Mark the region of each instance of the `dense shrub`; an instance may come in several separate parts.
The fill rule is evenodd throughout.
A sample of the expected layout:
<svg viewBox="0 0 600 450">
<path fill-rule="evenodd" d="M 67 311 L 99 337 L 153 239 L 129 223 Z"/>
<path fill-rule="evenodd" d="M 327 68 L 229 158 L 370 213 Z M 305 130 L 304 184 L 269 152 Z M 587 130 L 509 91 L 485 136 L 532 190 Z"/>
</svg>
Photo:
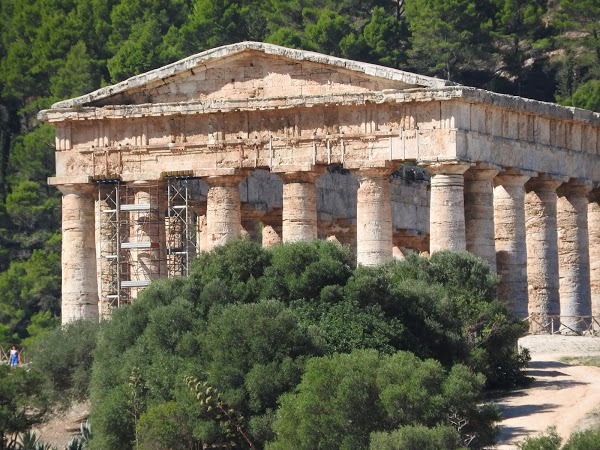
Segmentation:
<svg viewBox="0 0 600 450">
<path fill-rule="evenodd" d="M 37 370 L 29 370 L 19 367 L 14 369 L 0 363 L 0 449 L 9 449 L 14 447 L 18 435 L 29 430 L 32 426 L 41 422 L 48 410 L 49 403 L 43 387 L 43 378 Z"/>
<path fill-rule="evenodd" d="M 455 450 L 462 448 L 460 435 L 455 429 L 449 426 L 440 425 L 430 428 L 420 425 L 413 426 L 407 425 L 399 428 L 391 432 L 375 432 L 371 434 L 370 441 L 370 450 Z"/>
<path fill-rule="evenodd" d="M 527 437 L 521 442 L 517 444 L 520 450 L 587 450 L 600 449 L 600 427 L 590 429 L 573 433 L 562 448 L 561 445 L 562 439 L 557 433 L 554 427 L 549 428 L 547 432 L 535 437 Z"/>
<path fill-rule="evenodd" d="M 449 373 L 436 361 L 431 359 L 423 361 L 406 351 L 384 356 L 373 350 L 360 350 L 349 353 L 309 359 L 301 382 L 293 393 L 284 394 L 281 399 L 281 406 L 274 424 L 277 439 L 266 447 L 270 450 L 283 449 L 329 449 L 333 448 L 360 449 L 368 448 L 371 433 L 382 430 L 394 430 L 402 426 L 419 426 L 434 427 L 463 420 L 467 423 L 461 430 L 465 439 L 473 433 L 478 439 L 478 446 L 494 443 L 495 431 L 485 416 L 490 412 L 477 406 L 484 383 L 483 376 L 474 374 L 462 365 L 455 365 Z"/>
<path fill-rule="evenodd" d="M 78 401 L 88 398 L 93 358 L 93 352 L 96 346 L 98 332 L 101 327 L 99 323 L 92 321 L 75 321 L 64 327 L 59 327 L 49 333 L 44 335 L 30 351 L 28 355 L 35 369 L 44 375 L 46 388 L 49 396 L 52 400 L 66 406 L 72 401 Z"/>
<path fill-rule="evenodd" d="M 444 254 L 430 260 L 416 257 L 374 268 L 353 268 L 348 250 L 324 241 L 281 245 L 269 250 L 247 241 L 238 241 L 201 255 L 193 266 L 189 277 L 155 282 L 132 305 L 117 310 L 99 334 L 92 377 L 92 421 L 95 431 L 92 444 L 99 449 L 126 449 L 134 445 L 137 430 L 151 436 L 148 423 L 160 416 L 175 402 L 179 408 L 176 415 L 183 429 L 191 431 L 195 445 L 224 445 L 228 440 L 222 420 L 197 400 L 183 380 L 195 377 L 220 394 L 219 398 L 244 418 L 241 425 L 259 447 L 284 444 L 277 432 L 285 428 L 275 412 L 294 410 L 294 389 L 307 382 L 305 366 L 348 354 L 374 362 L 355 380 L 360 389 L 340 395 L 349 406 L 354 395 L 376 395 L 370 410 L 352 419 L 354 432 L 344 433 L 348 448 L 368 447 L 370 432 L 392 432 L 406 426 L 445 426 L 466 419 L 469 425 L 461 427 L 461 439 L 467 440 L 467 433 L 477 433 L 472 447 L 493 441 L 495 411 L 478 407 L 482 385 L 513 385 L 522 365 L 513 345 L 522 328 L 493 297 L 496 280 L 485 263 L 466 254 Z M 399 357 L 397 351 L 410 351 L 419 357 L 405 356 L 415 366 L 435 367 L 436 378 L 421 394 L 417 410 L 411 413 L 400 407 L 392 393 L 421 383 L 407 372 L 388 376 L 389 388 L 379 397 L 385 362 Z M 440 431 L 439 437 L 421 436 L 427 443 L 450 436 Z M 322 417 L 324 427 L 337 416 L 332 413 Z M 497 369 L 507 366 L 515 371 L 508 377 Z M 331 445 L 331 438 L 318 445 Z M 359 427 L 359 420 L 371 421 Z"/>
</svg>

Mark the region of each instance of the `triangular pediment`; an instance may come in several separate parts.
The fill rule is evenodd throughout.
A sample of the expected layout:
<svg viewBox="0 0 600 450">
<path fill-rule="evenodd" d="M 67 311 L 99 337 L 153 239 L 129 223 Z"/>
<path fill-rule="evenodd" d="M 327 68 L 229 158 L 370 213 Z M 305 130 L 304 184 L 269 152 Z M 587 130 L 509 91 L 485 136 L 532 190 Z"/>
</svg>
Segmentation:
<svg viewBox="0 0 600 450">
<path fill-rule="evenodd" d="M 136 76 L 117 84 L 103 88 L 86 95 L 54 104 L 52 108 L 67 108 L 93 106 L 196 102 L 200 101 L 251 98 L 303 97 L 334 94 L 355 94 L 386 90 L 402 90 L 418 88 L 438 88 L 448 85 L 447 81 L 380 66 L 338 58 L 313 52 L 291 49 L 270 44 L 251 42 L 243 42 L 206 51 L 152 71 Z"/>
</svg>

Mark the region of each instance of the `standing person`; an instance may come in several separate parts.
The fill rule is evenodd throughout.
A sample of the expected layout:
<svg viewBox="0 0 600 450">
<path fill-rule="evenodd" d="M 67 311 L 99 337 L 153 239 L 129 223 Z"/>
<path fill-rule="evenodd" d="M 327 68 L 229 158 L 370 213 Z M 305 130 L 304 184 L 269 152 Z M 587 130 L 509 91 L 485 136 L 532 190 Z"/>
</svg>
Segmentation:
<svg viewBox="0 0 600 450">
<path fill-rule="evenodd" d="M 19 350 L 18 350 L 16 345 L 13 345 L 10 351 L 9 356 L 9 364 L 11 368 L 17 367 L 17 366 L 21 364 L 21 359 Z"/>
</svg>

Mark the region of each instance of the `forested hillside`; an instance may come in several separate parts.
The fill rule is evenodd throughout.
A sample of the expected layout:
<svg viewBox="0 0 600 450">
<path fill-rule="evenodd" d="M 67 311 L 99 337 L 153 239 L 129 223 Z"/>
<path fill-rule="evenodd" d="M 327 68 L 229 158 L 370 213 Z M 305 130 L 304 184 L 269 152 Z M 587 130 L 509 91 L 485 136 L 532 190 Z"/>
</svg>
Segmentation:
<svg viewBox="0 0 600 450">
<path fill-rule="evenodd" d="M 136 0 L 1 0 L 0 5 L 0 343 L 16 342 L 30 336 L 30 341 L 55 324 L 60 311 L 60 195 L 44 181 L 53 173 L 54 130 L 35 121 L 37 112 L 60 99 L 72 97 L 213 47 L 244 40 L 262 41 L 400 68 L 501 92 L 592 109 L 600 111 L 600 0 Z"/>
</svg>

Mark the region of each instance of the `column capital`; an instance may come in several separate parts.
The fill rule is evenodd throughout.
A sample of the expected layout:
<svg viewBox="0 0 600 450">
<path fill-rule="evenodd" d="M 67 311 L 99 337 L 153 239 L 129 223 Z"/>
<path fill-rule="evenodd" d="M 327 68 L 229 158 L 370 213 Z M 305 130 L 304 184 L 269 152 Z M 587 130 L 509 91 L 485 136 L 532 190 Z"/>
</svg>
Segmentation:
<svg viewBox="0 0 600 450">
<path fill-rule="evenodd" d="M 557 194 L 560 196 L 568 196 L 572 195 L 579 196 L 587 196 L 592 189 L 592 182 L 588 180 L 582 179 L 571 178 L 566 182 L 561 185 L 557 190 Z"/>
<path fill-rule="evenodd" d="M 597 186 L 591 190 L 588 195 L 588 200 L 592 203 L 600 203 L 600 187 Z"/>
<path fill-rule="evenodd" d="M 249 175 L 246 173 L 239 173 L 232 175 L 215 175 L 206 177 L 201 179 L 210 187 L 219 186 L 237 186 Z"/>
<path fill-rule="evenodd" d="M 326 171 L 323 169 L 315 169 L 317 170 L 305 171 L 300 171 L 284 172 L 278 173 L 284 183 L 313 183 Z"/>
<path fill-rule="evenodd" d="M 352 173 L 360 179 L 362 177 L 367 177 L 371 178 L 375 177 L 379 177 L 383 178 L 391 176 L 391 174 L 395 172 L 396 169 L 387 167 L 364 167 L 357 169 L 350 169 Z"/>
<path fill-rule="evenodd" d="M 503 185 L 503 186 L 510 185 L 518 185 L 523 186 L 529 179 L 538 175 L 537 172 L 519 169 L 515 168 L 504 168 L 494 179 L 494 186 Z"/>
<path fill-rule="evenodd" d="M 91 195 L 95 193 L 98 187 L 94 184 L 88 183 L 70 183 L 68 184 L 60 184 L 54 185 L 63 195 L 74 194 L 87 195 Z"/>
<path fill-rule="evenodd" d="M 478 163 L 475 165 L 470 167 L 464 174 L 465 180 L 472 181 L 490 181 L 499 173 L 502 168 L 498 165 L 487 163 Z"/>
<path fill-rule="evenodd" d="M 527 193 L 534 191 L 540 192 L 541 191 L 545 191 L 554 192 L 562 184 L 568 180 L 568 178 L 563 176 L 554 175 L 545 173 L 540 173 L 538 176 L 530 178 L 525 184 L 525 188 Z"/>
<path fill-rule="evenodd" d="M 461 175 L 465 173 L 468 169 L 474 165 L 473 163 L 460 161 L 444 161 L 442 162 L 436 162 L 432 163 L 424 164 L 428 172 L 432 175 L 436 175 L 440 174 L 447 175 Z"/>
</svg>

